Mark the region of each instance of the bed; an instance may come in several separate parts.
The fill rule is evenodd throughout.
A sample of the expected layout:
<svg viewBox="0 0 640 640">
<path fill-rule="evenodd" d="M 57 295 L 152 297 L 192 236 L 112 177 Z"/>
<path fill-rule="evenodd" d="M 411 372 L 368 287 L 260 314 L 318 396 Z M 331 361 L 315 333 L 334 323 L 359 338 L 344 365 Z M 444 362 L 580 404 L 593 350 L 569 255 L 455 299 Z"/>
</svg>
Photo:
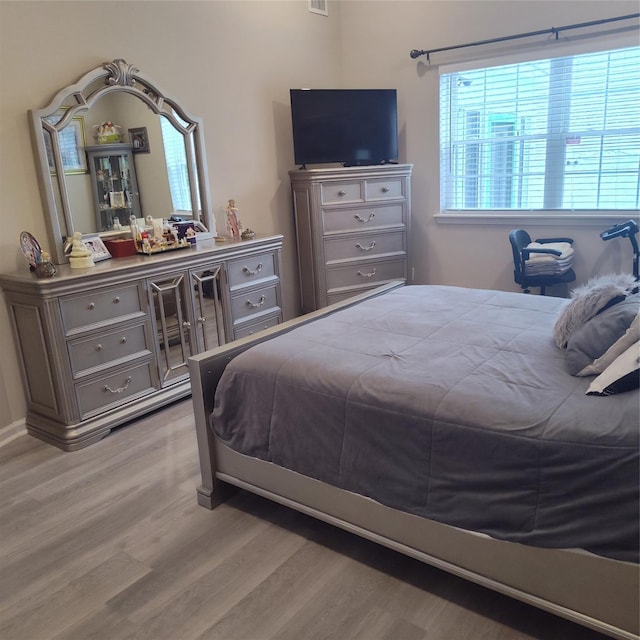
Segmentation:
<svg viewBox="0 0 640 640">
<path fill-rule="evenodd" d="M 318 518 L 437 567 L 620 639 L 639 638 L 638 504 L 638 462 L 639 401 L 637 389 L 607 397 L 584 395 L 592 379 L 568 374 L 564 352 L 553 343 L 551 328 L 568 301 L 558 298 L 442 286 L 404 286 L 392 284 L 189 359 L 202 480 L 197 501 L 212 509 L 237 486 Z"/>
</svg>

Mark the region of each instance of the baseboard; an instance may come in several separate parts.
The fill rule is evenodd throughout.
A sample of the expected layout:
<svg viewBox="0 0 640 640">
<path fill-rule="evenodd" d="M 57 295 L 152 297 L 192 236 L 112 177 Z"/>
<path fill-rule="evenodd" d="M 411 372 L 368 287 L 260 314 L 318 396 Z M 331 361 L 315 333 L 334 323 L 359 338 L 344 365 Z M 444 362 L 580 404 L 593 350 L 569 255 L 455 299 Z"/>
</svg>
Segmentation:
<svg viewBox="0 0 640 640">
<path fill-rule="evenodd" d="M 25 419 L 20 420 L 0 428 L 0 447 L 7 445 L 9 443 L 15 439 L 23 435 L 27 435 L 26 424 Z"/>
</svg>

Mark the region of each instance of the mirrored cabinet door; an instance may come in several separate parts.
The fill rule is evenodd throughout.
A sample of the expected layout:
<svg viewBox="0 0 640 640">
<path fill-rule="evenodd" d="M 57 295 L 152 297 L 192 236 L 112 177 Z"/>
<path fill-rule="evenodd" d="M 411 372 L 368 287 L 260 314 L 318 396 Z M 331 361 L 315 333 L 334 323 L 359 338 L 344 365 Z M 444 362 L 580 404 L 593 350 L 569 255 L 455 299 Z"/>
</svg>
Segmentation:
<svg viewBox="0 0 640 640">
<path fill-rule="evenodd" d="M 187 271 L 149 281 L 149 290 L 153 312 L 152 316 L 159 356 L 158 361 L 160 377 L 163 386 L 178 378 L 188 375 L 188 358 L 199 351 L 194 342 L 195 338 L 189 306 L 190 302 L 189 280 Z"/>
<path fill-rule="evenodd" d="M 222 278 L 223 270 L 221 265 L 215 265 L 202 269 L 190 271 L 191 276 L 195 318 L 194 328 L 199 352 L 219 346 L 226 342 L 223 316 L 222 293 Z"/>
</svg>

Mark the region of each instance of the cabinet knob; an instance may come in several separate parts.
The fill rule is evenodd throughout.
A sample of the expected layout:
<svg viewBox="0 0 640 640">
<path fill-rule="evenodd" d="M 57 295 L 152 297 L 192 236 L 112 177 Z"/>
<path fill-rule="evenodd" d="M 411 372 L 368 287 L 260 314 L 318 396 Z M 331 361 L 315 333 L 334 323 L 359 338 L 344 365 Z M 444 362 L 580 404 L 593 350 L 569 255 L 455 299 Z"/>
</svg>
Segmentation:
<svg viewBox="0 0 640 640">
<path fill-rule="evenodd" d="M 381 189 L 382 192 L 384 193 L 388 193 L 390 189 L 388 186 L 383 186 Z"/>
<path fill-rule="evenodd" d="M 346 191 L 343 190 L 339 190 L 338 192 L 338 196 L 342 197 L 346 195 Z"/>
<path fill-rule="evenodd" d="M 95 348 L 96 351 L 99 352 L 103 350 L 103 345 L 99 343 L 98 343 Z"/>
<path fill-rule="evenodd" d="M 191 327 L 191 323 L 188 321 L 184 321 L 182 324 L 183 328 L 188 329 L 192 328 Z"/>
<path fill-rule="evenodd" d="M 88 310 L 92 310 L 95 309 L 95 304 L 96 303 L 92 302 L 88 304 Z"/>
<path fill-rule="evenodd" d="M 114 304 L 118 304 L 120 302 L 120 298 L 121 297 L 117 296 L 113 299 L 113 302 Z"/>
<path fill-rule="evenodd" d="M 126 344 L 127 340 L 126 336 L 124 336 L 120 339 L 120 343 L 122 344 Z"/>
<path fill-rule="evenodd" d="M 206 318 L 204 317 L 200 317 L 199 316 L 198 321 L 201 324 L 205 324 L 206 322 Z"/>
</svg>

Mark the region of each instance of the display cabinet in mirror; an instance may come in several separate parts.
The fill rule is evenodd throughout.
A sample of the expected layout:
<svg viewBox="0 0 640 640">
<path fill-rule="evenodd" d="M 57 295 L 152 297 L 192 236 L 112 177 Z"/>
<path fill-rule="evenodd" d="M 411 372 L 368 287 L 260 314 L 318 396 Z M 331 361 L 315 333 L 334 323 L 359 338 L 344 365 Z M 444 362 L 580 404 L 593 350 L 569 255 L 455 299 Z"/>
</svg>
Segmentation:
<svg viewBox="0 0 640 640">
<path fill-rule="evenodd" d="M 215 232 L 215 222 L 211 211 L 202 121 L 188 113 L 176 100 L 165 93 L 136 67 L 120 58 L 88 72 L 74 84 L 60 90 L 46 107 L 29 111 L 35 155 L 52 259 L 57 264 L 65 263 L 64 240 L 75 232 L 107 234 L 125 231 L 132 214 L 137 217 L 168 218 L 174 215 L 199 221 L 211 232 Z M 128 139 L 144 131 L 144 153 L 140 153 L 140 141 Z"/>
</svg>

